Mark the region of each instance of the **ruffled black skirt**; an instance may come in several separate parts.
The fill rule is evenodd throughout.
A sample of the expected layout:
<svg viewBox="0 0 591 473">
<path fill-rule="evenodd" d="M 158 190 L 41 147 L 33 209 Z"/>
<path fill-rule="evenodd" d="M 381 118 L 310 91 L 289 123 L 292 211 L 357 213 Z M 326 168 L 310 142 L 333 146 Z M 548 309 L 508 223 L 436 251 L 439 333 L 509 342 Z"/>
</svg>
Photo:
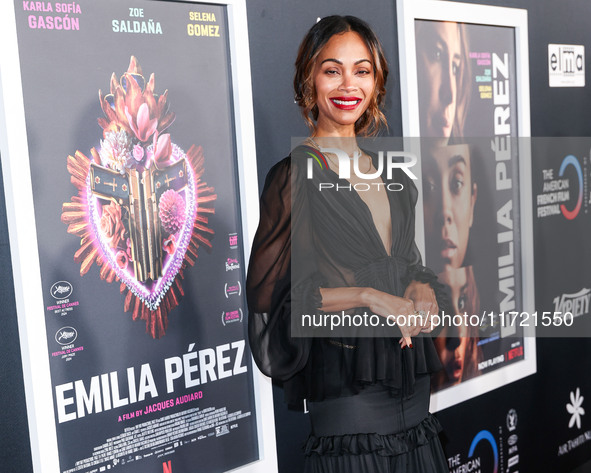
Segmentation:
<svg viewBox="0 0 591 473">
<path fill-rule="evenodd" d="M 312 425 L 312 432 L 305 446 L 305 473 L 448 473 L 449 469 L 438 437 L 441 427 L 437 419 L 428 413 L 429 397 L 429 375 L 424 375 L 416 377 L 415 392 L 411 398 L 394 397 L 384 387 L 377 385 L 366 388 L 358 395 L 311 403 L 309 407 Z"/>
</svg>

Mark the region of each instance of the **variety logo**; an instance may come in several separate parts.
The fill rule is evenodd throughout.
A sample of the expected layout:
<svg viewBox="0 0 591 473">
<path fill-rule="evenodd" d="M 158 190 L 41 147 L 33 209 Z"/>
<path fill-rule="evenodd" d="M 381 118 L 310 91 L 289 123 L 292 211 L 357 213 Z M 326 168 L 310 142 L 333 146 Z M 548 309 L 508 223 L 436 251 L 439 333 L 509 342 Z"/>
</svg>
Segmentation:
<svg viewBox="0 0 591 473">
<path fill-rule="evenodd" d="M 566 404 L 566 410 L 571 416 L 568 426 L 571 429 L 575 424 L 579 430 L 581 427 L 581 417 L 586 413 L 582 405 L 584 398 L 580 393 L 580 389 L 581 388 L 577 387 L 575 392 L 570 391 L 570 401 L 572 402 Z"/>
<path fill-rule="evenodd" d="M 580 210 L 582 204 L 583 198 L 583 173 L 579 162 L 574 155 L 569 155 L 564 158 L 561 164 L 559 172 L 559 176 L 562 177 L 566 168 L 570 165 L 574 167 L 577 173 L 578 179 L 578 189 L 579 189 L 577 202 L 575 206 L 572 210 L 568 210 L 564 204 L 560 204 L 560 209 L 565 218 L 571 220 L 575 218 L 578 214 Z"/>
<path fill-rule="evenodd" d="M 71 327 L 64 327 L 59 329 L 56 333 L 55 338 L 56 342 L 61 345 L 70 344 L 74 342 L 77 338 L 77 332 L 75 328 Z"/>
<path fill-rule="evenodd" d="M 560 312 L 564 314 L 568 312 L 572 313 L 574 317 L 589 313 L 591 297 L 591 288 L 584 288 L 573 294 L 563 294 L 553 299 L 555 306 L 555 311 Z"/>
<path fill-rule="evenodd" d="M 73 291 L 73 286 L 69 282 L 65 281 L 59 281 L 54 283 L 50 290 L 51 296 L 58 300 L 69 298 Z"/>
<path fill-rule="evenodd" d="M 240 264 L 239 264 L 237 259 L 231 258 L 227 258 L 227 260 L 225 264 L 225 268 L 226 272 L 228 271 L 232 271 L 240 268 Z"/>
</svg>

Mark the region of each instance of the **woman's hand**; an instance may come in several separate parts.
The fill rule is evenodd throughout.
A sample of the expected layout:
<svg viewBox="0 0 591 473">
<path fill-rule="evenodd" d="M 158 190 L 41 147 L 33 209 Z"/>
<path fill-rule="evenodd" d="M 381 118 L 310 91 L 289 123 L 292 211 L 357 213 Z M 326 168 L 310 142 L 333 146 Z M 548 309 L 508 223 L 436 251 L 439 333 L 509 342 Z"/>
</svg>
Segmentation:
<svg viewBox="0 0 591 473">
<path fill-rule="evenodd" d="M 405 292 L 404 297 L 413 301 L 415 309 L 418 311 L 423 311 L 424 315 L 422 322 L 422 326 L 420 332 L 425 333 L 429 333 L 433 330 L 432 317 L 434 314 L 438 314 L 439 309 L 434 291 L 428 283 L 423 283 L 416 281 L 412 281 L 408 286 Z"/>
<path fill-rule="evenodd" d="M 404 297 L 395 296 L 372 288 L 360 287 L 321 288 L 322 305 L 321 310 L 325 312 L 340 310 L 345 310 L 356 307 L 368 307 L 372 312 L 385 318 L 393 315 L 403 337 L 399 340 L 401 347 L 412 346 L 412 337 L 416 336 L 423 331 L 427 332 L 431 330 L 430 323 L 430 318 L 426 317 L 422 321 L 416 314 L 417 310 L 438 311 L 434 293 L 428 284 L 413 282 L 407 289 Z M 414 296 L 419 303 L 419 307 L 413 300 Z M 429 296 L 433 298 L 429 303 Z"/>
<path fill-rule="evenodd" d="M 418 335 L 421 331 L 423 327 L 419 324 L 415 324 L 414 318 L 408 316 L 416 312 L 414 303 L 409 297 L 398 297 L 378 290 L 370 289 L 366 293 L 367 300 L 365 305 L 374 313 L 383 317 L 387 318 L 391 316 L 395 317 L 396 322 L 402 333 L 402 337 L 399 342 L 402 348 L 413 345 L 411 337 Z"/>
</svg>

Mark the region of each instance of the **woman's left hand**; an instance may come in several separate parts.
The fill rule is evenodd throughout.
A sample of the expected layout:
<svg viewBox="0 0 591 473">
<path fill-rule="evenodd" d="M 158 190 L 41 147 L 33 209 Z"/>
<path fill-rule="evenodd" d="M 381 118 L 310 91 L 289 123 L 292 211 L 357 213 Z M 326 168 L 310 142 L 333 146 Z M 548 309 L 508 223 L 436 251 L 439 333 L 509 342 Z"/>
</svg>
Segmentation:
<svg viewBox="0 0 591 473">
<path fill-rule="evenodd" d="M 434 290 L 432 288 L 428 283 L 423 283 L 416 281 L 412 281 L 408 286 L 405 292 L 404 297 L 412 300 L 417 312 L 423 311 L 425 315 L 422 320 L 422 324 L 421 333 L 430 333 L 433 329 L 431 318 L 433 314 L 438 314 L 439 310 Z M 400 343 L 403 348 L 407 345 L 401 338 Z"/>
</svg>

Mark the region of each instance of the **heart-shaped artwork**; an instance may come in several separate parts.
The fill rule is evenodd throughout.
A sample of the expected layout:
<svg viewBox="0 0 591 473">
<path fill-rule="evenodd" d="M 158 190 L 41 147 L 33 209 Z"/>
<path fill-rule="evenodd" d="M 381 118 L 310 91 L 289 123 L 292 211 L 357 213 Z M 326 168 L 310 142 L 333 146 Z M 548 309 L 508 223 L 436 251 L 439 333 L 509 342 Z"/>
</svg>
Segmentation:
<svg viewBox="0 0 591 473">
<path fill-rule="evenodd" d="M 94 262 L 101 267 L 100 277 L 108 282 L 121 281 L 121 292 L 125 294 L 124 310 L 132 312 L 133 318 L 145 320 L 147 330 L 155 338 L 162 336 L 166 330 L 169 312 L 177 306 L 182 295 L 183 269 L 195 263 L 200 244 L 212 247 L 208 237 L 214 232 L 208 227 L 208 214 L 214 214 L 212 205 L 216 198 L 213 190 L 201 181 L 203 170 L 203 152 L 193 145 L 187 153 L 171 141 L 170 133 L 163 133 L 175 119 L 174 114 L 168 111 L 167 92 L 160 96 L 154 94 L 154 74 L 146 84 L 136 59 L 132 57 L 128 71 L 117 81 L 113 73 L 110 94 L 104 96 L 99 92 L 102 107 L 106 117 L 98 119 L 104 134 L 99 146 L 91 149 L 91 159 L 79 151 L 68 157 L 68 169 L 78 194 L 62 208 L 62 221 L 68 225 L 68 232 L 81 237 L 81 246 L 73 258 L 81 265 L 80 274 L 85 275 Z"/>
<path fill-rule="evenodd" d="M 121 185 L 130 191 L 129 197 L 115 201 L 98 197 L 96 188 L 108 192 L 104 187 L 116 185 L 115 178 L 108 180 L 108 169 L 92 165 L 87 185 L 90 220 L 91 227 L 108 265 L 113 269 L 120 280 L 152 310 L 156 310 L 181 267 L 191 236 L 196 210 L 195 187 L 192 170 L 186 167 L 186 160 L 179 148 L 175 146 L 179 159 L 177 169 L 171 165 L 161 176 L 160 181 L 153 183 L 158 173 L 149 170 L 140 175 L 126 174 Z M 181 183 L 176 189 L 171 186 L 170 176 Z M 138 190 L 136 199 L 132 193 L 134 188 Z"/>
</svg>

